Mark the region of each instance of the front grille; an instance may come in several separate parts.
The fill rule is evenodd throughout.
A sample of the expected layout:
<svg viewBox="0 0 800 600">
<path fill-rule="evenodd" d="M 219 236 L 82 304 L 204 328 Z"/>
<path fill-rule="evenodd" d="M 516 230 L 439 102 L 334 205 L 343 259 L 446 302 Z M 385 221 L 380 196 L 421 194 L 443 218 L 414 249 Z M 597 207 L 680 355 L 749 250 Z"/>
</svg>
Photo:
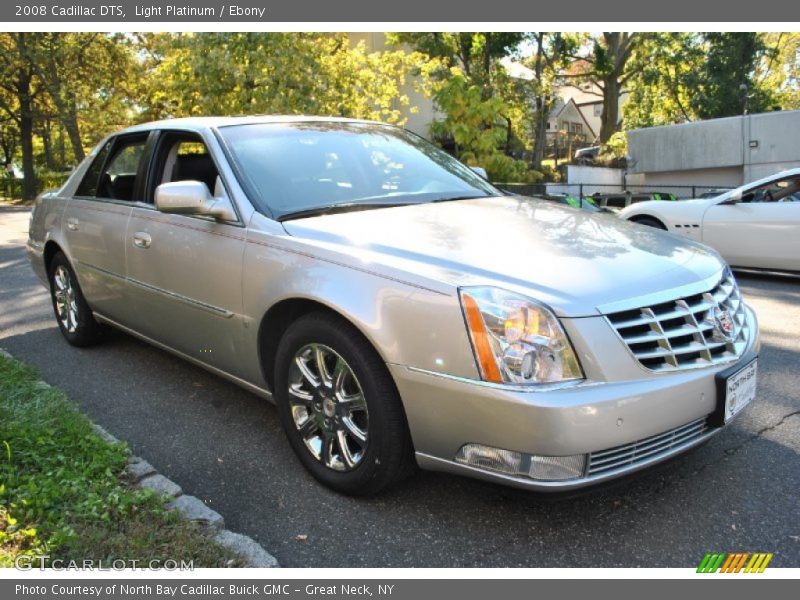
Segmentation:
<svg viewBox="0 0 800 600">
<path fill-rule="evenodd" d="M 628 444 L 601 451 L 590 453 L 589 458 L 589 463 L 587 475 L 593 475 L 628 466 L 656 457 L 661 454 L 700 438 L 708 429 L 706 417 L 700 419 L 658 435 L 653 436 Z"/>
<path fill-rule="evenodd" d="M 744 306 L 737 284 L 730 271 L 726 269 L 722 279 L 715 287 L 705 292 L 650 306 L 608 314 L 607 318 L 642 366 L 654 371 L 672 371 L 727 362 L 741 355 L 746 344 L 748 334 Z M 717 310 L 726 311 L 731 320 L 732 332 L 725 334 L 719 324 Z"/>
</svg>

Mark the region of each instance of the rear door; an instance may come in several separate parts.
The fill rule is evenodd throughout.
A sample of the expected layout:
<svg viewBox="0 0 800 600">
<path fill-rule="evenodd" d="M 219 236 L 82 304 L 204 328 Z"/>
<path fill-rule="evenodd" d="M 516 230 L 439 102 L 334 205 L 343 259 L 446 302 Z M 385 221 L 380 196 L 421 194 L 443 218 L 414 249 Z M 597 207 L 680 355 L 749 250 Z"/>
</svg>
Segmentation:
<svg viewBox="0 0 800 600">
<path fill-rule="evenodd" d="M 126 235 L 128 281 L 136 309 L 136 330 L 188 356 L 236 375 L 241 370 L 236 351 L 240 342 L 242 323 L 242 267 L 246 230 L 241 221 L 221 222 L 209 217 L 163 213 L 156 210 L 153 200 L 156 185 L 173 181 L 194 180 L 204 182 L 213 196 L 227 195 L 226 187 L 219 175 L 215 161 L 201 137 L 194 132 L 164 131 L 159 134 L 148 176 L 146 201 L 134 204 Z"/>
<path fill-rule="evenodd" d="M 88 303 L 95 311 L 120 322 L 125 322 L 132 313 L 128 299 L 125 278 L 125 234 L 133 203 L 143 197 L 148 133 L 113 137 L 101 148 L 68 204 L 62 221 L 70 259 Z"/>
</svg>

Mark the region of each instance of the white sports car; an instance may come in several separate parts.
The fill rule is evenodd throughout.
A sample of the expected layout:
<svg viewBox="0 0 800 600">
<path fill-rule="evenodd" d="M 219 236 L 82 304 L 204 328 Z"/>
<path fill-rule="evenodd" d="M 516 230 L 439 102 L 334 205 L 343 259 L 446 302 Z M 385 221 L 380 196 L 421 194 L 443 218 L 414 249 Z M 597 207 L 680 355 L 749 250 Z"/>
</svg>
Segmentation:
<svg viewBox="0 0 800 600">
<path fill-rule="evenodd" d="M 673 232 L 702 242 L 714 248 L 734 267 L 800 272 L 800 169 L 792 169 L 745 185 L 712 198 L 680 201 L 649 201 L 634 204 L 620 211 L 619 216 L 627 220 Z"/>
</svg>

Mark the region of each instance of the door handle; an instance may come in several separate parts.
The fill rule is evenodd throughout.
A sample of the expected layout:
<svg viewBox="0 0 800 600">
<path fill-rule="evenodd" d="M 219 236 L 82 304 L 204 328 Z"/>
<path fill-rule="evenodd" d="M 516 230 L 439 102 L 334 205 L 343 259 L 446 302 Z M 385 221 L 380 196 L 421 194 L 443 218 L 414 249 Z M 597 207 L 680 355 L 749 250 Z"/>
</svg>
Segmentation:
<svg viewBox="0 0 800 600">
<path fill-rule="evenodd" d="M 68 230 L 73 231 L 77 231 L 79 228 L 79 220 L 76 218 L 68 218 L 66 222 Z"/>
<path fill-rule="evenodd" d="M 152 240 L 151 236 L 145 232 L 136 232 L 133 236 L 133 242 L 134 246 L 141 248 L 148 248 L 151 246 Z"/>
</svg>

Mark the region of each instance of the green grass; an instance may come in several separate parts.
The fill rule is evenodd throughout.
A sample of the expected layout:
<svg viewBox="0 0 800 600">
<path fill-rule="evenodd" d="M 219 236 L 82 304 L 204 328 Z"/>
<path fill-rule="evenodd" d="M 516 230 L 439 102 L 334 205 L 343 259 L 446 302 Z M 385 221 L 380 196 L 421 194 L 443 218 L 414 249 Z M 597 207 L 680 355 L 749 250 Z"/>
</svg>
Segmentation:
<svg viewBox="0 0 800 600">
<path fill-rule="evenodd" d="M 147 565 L 152 560 L 193 561 L 195 567 L 213 567 L 238 565 L 238 561 L 229 552 L 210 540 L 199 525 L 181 519 L 177 514 L 166 510 L 164 499 L 149 491 L 130 488 L 125 481 L 126 447 L 121 443 L 109 445 L 94 432 L 89 421 L 61 391 L 37 385 L 38 379 L 34 370 L 17 361 L 0 355 L 0 566 L 12 567 L 15 557 L 23 553 L 33 557 L 49 554 L 50 560 L 135 560 Z"/>
</svg>

